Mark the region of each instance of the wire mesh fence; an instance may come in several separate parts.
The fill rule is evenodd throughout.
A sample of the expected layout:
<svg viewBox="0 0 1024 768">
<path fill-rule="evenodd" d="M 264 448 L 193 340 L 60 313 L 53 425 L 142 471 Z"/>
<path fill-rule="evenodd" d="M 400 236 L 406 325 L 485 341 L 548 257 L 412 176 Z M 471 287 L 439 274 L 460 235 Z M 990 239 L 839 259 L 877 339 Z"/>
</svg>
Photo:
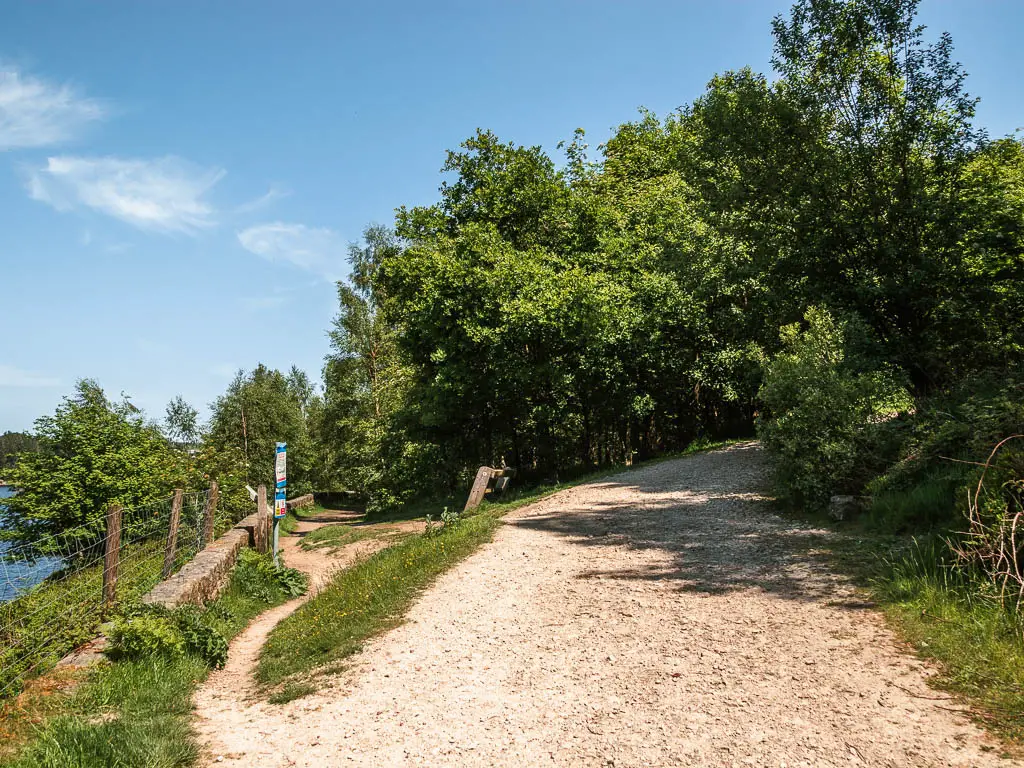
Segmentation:
<svg viewBox="0 0 1024 768">
<path fill-rule="evenodd" d="M 101 623 L 116 614 L 119 606 L 132 604 L 194 557 L 212 537 L 217 488 L 195 493 L 178 492 L 174 497 L 129 510 L 112 507 L 104 520 L 51 535 L 13 541 L 0 557 L 0 594 L 12 596 L 0 605 L 0 698 L 18 692 L 27 676 L 52 667 L 71 650 L 94 637 Z"/>
</svg>

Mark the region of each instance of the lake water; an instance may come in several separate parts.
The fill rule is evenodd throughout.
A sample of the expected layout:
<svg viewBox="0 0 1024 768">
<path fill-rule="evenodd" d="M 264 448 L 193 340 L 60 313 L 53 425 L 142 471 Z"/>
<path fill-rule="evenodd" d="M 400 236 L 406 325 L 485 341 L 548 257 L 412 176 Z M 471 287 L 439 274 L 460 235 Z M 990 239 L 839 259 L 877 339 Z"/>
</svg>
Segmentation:
<svg viewBox="0 0 1024 768">
<path fill-rule="evenodd" d="M 19 593 L 24 591 L 39 583 L 59 567 L 60 560 L 56 558 L 44 558 L 34 563 L 14 562 L 5 561 L 1 558 L 7 545 L 0 543 L 0 603 L 9 601 Z M 13 492 L 8 487 L 0 487 L 0 499 L 12 496 Z"/>
</svg>

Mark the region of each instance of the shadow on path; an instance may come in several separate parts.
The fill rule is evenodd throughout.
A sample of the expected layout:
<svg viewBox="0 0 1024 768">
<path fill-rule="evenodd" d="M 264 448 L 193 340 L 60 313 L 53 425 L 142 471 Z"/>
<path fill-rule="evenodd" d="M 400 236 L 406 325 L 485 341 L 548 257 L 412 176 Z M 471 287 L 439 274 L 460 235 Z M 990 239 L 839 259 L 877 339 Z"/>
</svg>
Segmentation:
<svg viewBox="0 0 1024 768">
<path fill-rule="evenodd" d="M 727 449 L 665 462 L 581 487 L 582 493 L 560 499 L 557 511 L 542 511 L 507 522 L 518 527 L 563 535 L 583 547 L 624 547 L 636 550 L 654 550 L 666 556 L 647 558 L 648 563 L 616 570 L 595 570 L 582 573 L 579 578 L 673 581 L 680 590 L 715 595 L 754 587 L 787 599 L 813 601 L 830 598 L 852 609 L 869 606 L 855 597 L 848 582 L 832 572 L 830 546 L 836 535 L 827 530 L 803 527 L 772 512 L 772 499 L 764 494 L 768 472 L 758 444 L 746 443 Z"/>
</svg>

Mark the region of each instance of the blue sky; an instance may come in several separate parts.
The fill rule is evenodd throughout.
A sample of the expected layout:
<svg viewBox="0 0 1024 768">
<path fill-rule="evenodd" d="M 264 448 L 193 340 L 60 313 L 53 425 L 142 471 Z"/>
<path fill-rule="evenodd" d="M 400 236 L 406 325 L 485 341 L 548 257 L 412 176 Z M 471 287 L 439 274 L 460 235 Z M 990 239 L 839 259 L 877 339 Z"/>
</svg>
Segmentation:
<svg viewBox="0 0 1024 768">
<path fill-rule="evenodd" d="M 299 365 L 317 378 L 328 347 L 325 334 L 336 306 L 333 280 L 345 275 L 345 249 L 369 222 L 390 223 L 394 207 L 433 202 L 445 153 L 481 126 L 518 143 L 542 145 L 551 151 L 581 126 L 594 146 L 643 106 L 662 114 L 697 97 L 713 73 L 746 65 L 768 72 L 771 52 L 770 19 L 790 4 L 765 0 L 709 2 L 375 2 L 245 2 L 75 2 L 6 3 L 0 28 L 0 293 L 5 321 L 0 336 L 0 430 L 29 428 L 36 417 L 50 412 L 81 376 L 95 378 L 112 394 L 126 392 L 152 417 L 161 417 L 167 400 L 179 393 L 202 409 L 220 393 L 238 367 Z M 950 31 L 970 76 L 968 89 L 982 98 L 978 122 L 999 136 L 1024 126 L 1024 87 L 1018 33 L 1024 26 L 1024 5 L 1016 0 L 924 0 L 921 17 L 931 32 Z"/>
</svg>

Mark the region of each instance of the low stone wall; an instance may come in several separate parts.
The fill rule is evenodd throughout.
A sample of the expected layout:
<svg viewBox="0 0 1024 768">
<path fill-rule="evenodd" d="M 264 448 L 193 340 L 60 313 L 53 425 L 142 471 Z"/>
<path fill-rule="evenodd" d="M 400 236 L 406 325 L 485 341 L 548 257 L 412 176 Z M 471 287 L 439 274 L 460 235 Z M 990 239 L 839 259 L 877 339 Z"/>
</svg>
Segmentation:
<svg viewBox="0 0 1024 768">
<path fill-rule="evenodd" d="M 314 494 L 307 494 L 286 501 L 286 505 L 289 510 L 314 505 Z"/>
<path fill-rule="evenodd" d="M 141 599 L 144 603 L 173 608 L 187 604 L 201 605 L 216 598 L 226 585 L 239 553 L 245 546 L 261 548 L 265 537 L 265 526 L 260 528 L 260 514 L 254 513 L 241 521 L 230 530 L 200 552 L 176 574 L 157 585 L 152 591 Z"/>
</svg>

